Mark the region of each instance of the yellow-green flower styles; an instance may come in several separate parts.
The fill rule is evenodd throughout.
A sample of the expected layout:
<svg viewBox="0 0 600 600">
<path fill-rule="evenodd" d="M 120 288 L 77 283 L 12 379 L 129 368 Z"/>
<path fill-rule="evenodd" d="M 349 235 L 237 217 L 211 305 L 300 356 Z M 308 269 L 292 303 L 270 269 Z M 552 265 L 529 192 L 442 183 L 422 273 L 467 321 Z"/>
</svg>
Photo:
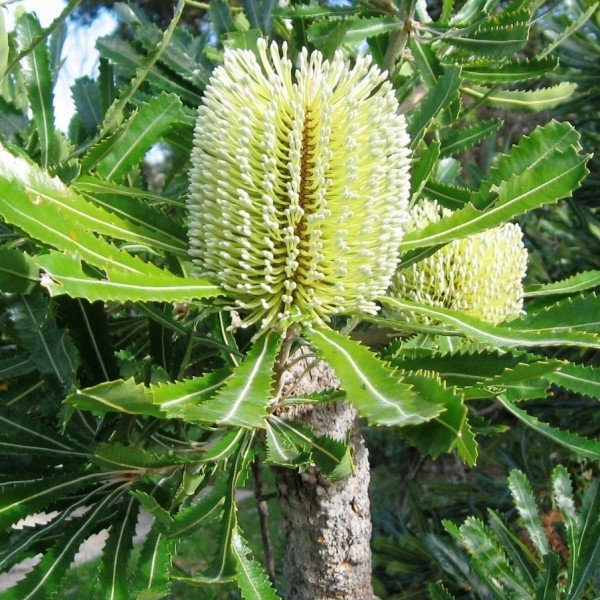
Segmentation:
<svg viewBox="0 0 600 600">
<path fill-rule="evenodd" d="M 451 242 L 426 258 L 399 271 L 394 282 L 394 293 L 400 297 L 425 304 L 452 309 L 494 324 L 515 318 L 521 313 L 523 304 L 523 288 L 522 281 L 525 275 L 528 255 L 523 243 L 522 231 L 517 224 L 509 223 Z M 433 222 L 437 222 L 450 211 L 441 208 L 436 202 L 424 201 L 411 208 L 411 219 L 405 224 L 406 231 L 420 229 Z"/>
<path fill-rule="evenodd" d="M 355 311 L 376 312 L 375 298 L 386 292 L 398 264 L 398 250 L 408 213 L 409 178 L 408 135 L 391 85 L 369 57 L 359 57 L 352 67 L 339 50 L 329 62 L 318 52 L 301 51 L 296 67 L 279 46 L 260 41 L 257 54 L 247 50 L 226 50 L 223 65 L 215 69 L 199 111 L 192 157 L 190 194 L 188 198 L 190 250 L 200 275 L 221 284 L 244 315 L 244 326 L 259 322 L 265 328 L 290 315 L 325 321 L 332 314 Z"/>
</svg>

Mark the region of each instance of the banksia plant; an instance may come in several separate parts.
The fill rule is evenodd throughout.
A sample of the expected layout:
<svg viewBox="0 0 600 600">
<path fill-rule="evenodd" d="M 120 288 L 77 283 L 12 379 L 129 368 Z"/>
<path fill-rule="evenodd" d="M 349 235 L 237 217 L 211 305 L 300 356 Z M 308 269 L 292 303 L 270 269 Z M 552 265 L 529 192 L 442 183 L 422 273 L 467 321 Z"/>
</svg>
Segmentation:
<svg viewBox="0 0 600 600">
<path fill-rule="evenodd" d="M 296 70 L 285 50 L 260 40 L 257 54 L 247 50 L 226 50 L 223 65 L 215 69 L 201 106 L 195 133 L 188 206 L 190 246 L 200 275 L 220 284 L 235 300 L 235 306 L 246 313 L 244 326 L 259 322 L 264 328 L 287 316 L 307 315 L 318 322 L 327 321 L 329 315 L 353 311 L 376 312 L 375 298 L 386 292 L 398 264 L 398 249 L 407 215 L 409 184 L 408 134 L 392 88 L 384 72 L 371 64 L 371 56 L 358 57 L 352 68 L 339 50 L 329 62 L 318 52 L 301 51 Z"/>
<path fill-rule="evenodd" d="M 522 282 L 527 268 L 527 252 L 524 246 L 522 232 L 518 224 L 509 223 L 473 235 L 452 241 L 426 258 L 399 271 L 394 279 L 394 293 L 398 296 L 413 301 L 454 310 L 490 323 L 497 324 L 517 317 L 522 313 L 524 291 Z M 406 232 L 422 228 L 431 223 L 438 223 L 442 217 L 451 215 L 451 211 L 441 208 L 436 202 L 423 201 L 411 209 L 410 218 L 405 224 Z M 428 317 L 417 317 L 427 322 Z"/>
<path fill-rule="evenodd" d="M 248 0 L 232 8 L 227 1 L 211 2 L 199 35 L 178 25 L 196 2 L 178 0 L 171 23 L 161 35 L 137 9 L 118 12 L 133 30 L 127 40 L 112 35 L 97 41 L 102 58 L 98 79 L 80 78 L 72 88 L 77 113 L 67 135 L 55 131 L 53 111 L 57 45 L 52 35 L 69 10 L 45 30 L 31 13 L 18 16 L 15 34 L 0 32 L 0 190 L 0 572 L 35 554 L 44 556 L 1 600 L 55 597 L 83 539 L 109 528 L 92 596 L 118 598 L 167 597 L 172 579 L 202 586 L 236 581 L 244 598 L 271 600 L 279 597 L 270 582 L 283 584 L 285 598 L 372 598 L 368 460 L 356 414 L 373 426 L 392 426 L 425 456 L 456 450 L 468 465 L 475 465 L 481 419 L 473 420 L 466 403 L 495 396 L 518 420 L 585 457 L 600 458 L 598 442 L 546 424 L 528 413 L 527 399 L 562 385 L 597 398 L 597 370 L 534 352 L 541 346 L 599 349 L 597 272 L 578 274 L 574 280 L 528 287 L 529 313 L 506 326 L 495 324 L 520 314 L 525 256 L 518 227 L 504 223 L 569 196 L 587 173 L 578 135 L 566 121 L 536 128 L 495 161 L 476 189 L 467 189 L 458 154 L 494 134 L 500 120 L 477 121 L 479 103 L 547 108 L 573 89 L 569 84 L 538 90 L 534 80 L 556 68 L 553 58 L 519 60 L 538 2 L 466 2 L 455 12 L 450 1 L 430 17 L 424 2 L 352 3 L 340 11 L 300 2 L 287 6 Z M 267 534 L 267 491 L 261 479 L 261 461 L 277 468 L 277 495 L 288 539 L 285 577 L 278 582 Z M 237 508 L 238 489 L 251 480 L 255 482 L 269 578 L 250 554 Z M 192 534 L 215 544 L 192 544 L 200 554 L 190 564 L 207 566 L 197 574 L 171 568 L 178 540 Z M 140 176 L 144 155 L 158 143 L 168 145 L 170 159 L 161 165 L 162 187 Z M 132 557 L 137 518 L 142 507 L 155 518 L 147 539 Z M 249 331 L 228 330 L 226 310 L 236 311 Z M 42 513 L 49 520 L 14 529 L 21 519 Z M 425 197 L 456 209 L 447 215 L 435 205 L 419 205 Z M 477 342 L 476 350 L 454 342 L 458 337 Z M 194 135 L 188 119 L 200 107 Z M 190 173 L 187 207 L 180 202 Z M 410 214 L 408 197 L 420 207 Z M 272 30 L 278 44 L 267 45 Z"/>
</svg>

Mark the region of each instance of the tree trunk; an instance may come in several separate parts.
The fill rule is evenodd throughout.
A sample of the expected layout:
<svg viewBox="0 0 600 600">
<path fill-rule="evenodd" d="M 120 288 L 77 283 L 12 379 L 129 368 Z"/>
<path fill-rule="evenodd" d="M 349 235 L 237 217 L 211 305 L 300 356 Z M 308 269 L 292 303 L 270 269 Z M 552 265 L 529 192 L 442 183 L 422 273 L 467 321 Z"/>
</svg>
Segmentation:
<svg viewBox="0 0 600 600">
<path fill-rule="evenodd" d="M 368 490 L 370 475 L 367 449 L 358 426 L 358 414 L 346 401 L 289 408 L 283 416 L 296 420 L 312 428 L 319 435 L 325 434 L 340 440 L 351 439 L 355 473 L 343 481 L 332 483 L 314 466 L 302 473 L 292 469 L 277 469 L 277 476 L 281 509 L 285 526 L 287 545 L 284 569 L 288 600 L 370 600 L 375 598 L 371 582 L 371 552 L 370 548 L 371 526 Z M 299 394 L 338 387 L 330 367 L 321 363 L 297 384 Z"/>
</svg>

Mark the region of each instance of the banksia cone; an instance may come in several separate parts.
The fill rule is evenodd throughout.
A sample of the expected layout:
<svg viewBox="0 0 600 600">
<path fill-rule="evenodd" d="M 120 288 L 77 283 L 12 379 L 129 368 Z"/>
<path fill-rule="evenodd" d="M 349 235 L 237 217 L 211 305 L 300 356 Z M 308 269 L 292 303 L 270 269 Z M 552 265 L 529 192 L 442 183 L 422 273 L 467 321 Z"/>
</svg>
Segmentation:
<svg viewBox="0 0 600 600">
<path fill-rule="evenodd" d="M 358 57 L 352 68 L 339 50 L 329 62 L 318 52 L 301 51 L 296 69 L 284 50 L 260 40 L 258 55 L 248 50 L 226 50 L 223 65 L 215 69 L 199 111 L 192 156 L 191 182 L 188 200 L 190 249 L 199 275 L 220 283 L 244 314 L 243 326 L 258 322 L 265 328 L 288 316 L 326 321 L 331 314 L 356 311 L 376 312 L 374 298 L 386 292 L 398 264 L 398 247 L 402 238 L 409 192 L 408 135 L 391 85 L 377 67 L 371 65 L 370 57 Z"/>
<path fill-rule="evenodd" d="M 527 252 L 524 246 L 520 226 L 509 223 L 502 226 L 487 230 L 475 235 L 453 241 L 426 258 L 398 272 L 394 282 L 394 293 L 400 297 L 422 303 L 456 310 L 484 321 L 495 324 L 515 318 L 522 312 L 523 292 L 522 280 L 525 275 L 527 263 Z M 405 224 L 406 231 L 420 229 L 433 222 L 438 222 L 442 216 L 451 212 L 440 208 L 436 202 L 422 202 L 411 209 L 411 219 Z"/>
</svg>

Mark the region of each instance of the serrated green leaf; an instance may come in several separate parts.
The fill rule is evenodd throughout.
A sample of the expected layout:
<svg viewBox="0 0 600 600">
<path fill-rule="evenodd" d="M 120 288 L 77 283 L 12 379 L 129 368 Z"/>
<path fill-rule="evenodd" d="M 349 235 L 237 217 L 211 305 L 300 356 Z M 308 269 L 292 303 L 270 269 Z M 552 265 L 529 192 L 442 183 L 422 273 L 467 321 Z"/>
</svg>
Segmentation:
<svg viewBox="0 0 600 600">
<path fill-rule="evenodd" d="M 159 406 L 152 402 L 152 395 L 143 384 L 136 384 L 134 378 L 107 382 L 81 390 L 77 390 L 65 398 L 64 403 L 79 408 L 101 415 L 108 412 L 116 412 L 135 415 L 146 415 L 161 417 L 162 413 Z"/>
<path fill-rule="evenodd" d="M 217 484 L 214 489 L 190 506 L 184 509 L 177 514 L 173 516 L 173 521 L 171 525 L 167 530 L 168 537 L 173 538 L 178 538 L 190 535 L 194 531 L 200 527 L 209 523 L 219 516 L 221 512 L 226 499 L 226 490 L 224 484 Z"/>
<path fill-rule="evenodd" d="M 576 513 L 571 480 L 567 469 L 561 465 L 557 465 L 554 469 L 552 473 L 553 495 L 557 506 L 563 516 L 569 551 L 568 568 L 568 573 L 567 580 L 572 582 L 575 570 L 579 562 L 579 538 L 580 530 L 578 518 Z"/>
<path fill-rule="evenodd" d="M 202 54 L 203 46 L 207 39 L 206 33 L 200 37 L 193 37 L 185 28 L 177 28 L 170 39 L 170 43 L 166 45 L 158 61 L 182 78 L 192 83 L 196 89 L 203 89 L 208 82 L 209 74 L 205 64 L 205 60 Z M 164 33 L 155 25 L 144 18 L 143 22 L 138 18 L 141 13 L 137 12 L 133 19 L 128 20 L 134 32 L 136 42 L 141 44 L 146 50 L 151 52 L 160 44 Z M 129 10 L 130 14 L 134 12 Z"/>
<path fill-rule="evenodd" d="M 41 165 L 46 168 L 55 162 L 58 158 L 58 148 L 55 133 L 53 106 L 53 79 L 51 71 L 48 48 L 45 43 L 39 43 L 24 56 L 21 63 L 24 80 L 39 140 L 41 156 Z M 33 41 L 42 34 L 42 29 L 36 16 L 30 13 L 24 13 L 17 19 L 16 28 L 19 46 L 22 50 L 31 46 Z"/>
<path fill-rule="evenodd" d="M 576 454 L 594 459 L 600 459 L 600 442 L 592 439 L 577 435 L 569 431 L 558 429 L 540 421 L 538 418 L 528 414 L 525 410 L 518 408 L 516 405 L 503 395 L 499 395 L 497 399 L 502 405 L 507 410 L 528 426 L 540 434 L 567 448 Z"/>
<path fill-rule="evenodd" d="M 406 370 L 426 370 L 435 372 L 450 386 L 460 387 L 470 397 L 468 389 L 474 387 L 478 392 L 482 392 L 482 388 L 493 388 L 494 392 L 489 395 L 495 395 L 499 388 L 515 383 L 538 378 L 552 373 L 566 364 L 562 361 L 546 359 L 522 352 L 491 351 L 439 353 L 423 350 L 409 354 L 401 351 L 392 359 L 392 364 Z"/>
<path fill-rule="evenodd" d="M 242 427 L 228 432 L 222 436 L 218 442 L 209 448 L 202 456 L 202 462 L 217 462 L 225 460 L 234 453 L 245 434 L 245 430 Z"/>
<path fill-rule="evenodd" d="M 513 218 L 538 207 L 554 203 L 572 194 L 587 173 L 586 165 L 587 157 L 581 155 L 574 146 L 564 151 L 558 149 L 548 150 L 530 168 L 512 175 L 490 188 L 495 200 L 491 205 L 487 199 L 489 194 L 486 190 L 486 183 L 482 184 L 482 190 L 480 194 L 486 198 L 483 211 L 470 204 L 435 223 L 430 224 L 423 229 L 409 232 L 400 245 L 401 250 L 410 250 L 421 247 L 447 243 L 455 239 L 474 234 L 489 228 L 498 226 Z"/>
<path fill-rule="evenodd" d="M 237 562 L 236 574 L 236 578 L 243 600 L 277 600 L 280 598 L 273 588 L 267 576 L 264 572 L 260 564 L 254 560 L 247 558 L 250 551 L 243 537 L 240 529 L 237 526 L 232 537 L 232 547 L 233 553 Z"/>
<path fill-rule="evenodd" d="M 26 296 L 15 296 L 7 300 L 7 310 L 15 329 L 16 334 L 22 346 L 28 350 L 30 358 L 39 372 L 45 375 L 52 375 L 58 381 L 65 392 L 70 392 L 74 385 L 77 368 L 77 353 L 75 347 L 64 331 L 59 330 L 49 311 L 50 307 L 47 299 L 41 294 L 31 294 Z"/>
<path fill-rule="evenodd" d="M 179 277 L 146 263 L 154 272 L 150 274 L 134 273 L 107 268 L 105 272 L 106 278 L 100 279 L 87 275 L 84 271 L 78 256 L 56 252 L 50 252 L 36 257 L 36 263 L 46 272 L 42 279 L 42 284 L 49 292 L 51 296 L 68 295 L 72 297 L 84 298 L 91 302 L 99 301 L 152 301 L 183 302 L 220 295 L 224 293 L 219 287 L 201 279 Z"/>
<path fill-rule="evenodd" d="M 96 131 L 102 119 L 102 111 L 100 103 L 100 91 L 95 81 L 88 76 L 84 76 L 75 80 L 71 88 L 72 95 L 76 110 L 76 113 L 87 132 L 91 135 Z"/>
<path fill-rule="evenodd" d="M 117 71 L 129 81 L 135 75 L 136 71 L 144 66 L 147 57 L 135 48 L 132 43 L 115 36 L 108 36 L 97 39 L 96 45 L 102 57 L 108 59 L 114 63 Z M 160 65 L 154 64 L 147 74 L 146 79 L 157 93 L 164 91 L 168 93 L 174 93 L 191 106 L 197 107 L 201 104 L 202 98 L 198 91 L 191 90 L 188 85 L 172 75 L 169 71 Z"/>
<path fill-rule="evenodd" d="M 82 167 L 87 170 L 94 168 L 100 176 L 113 181 L 120 182 L 139 163 L 150 148 L 159 141 L 166 131 L 181 114 L 181 102 L 175 94 L 162 93 L 141 106 L 115 133 L 92 148 L 82 160 Z"/>
<path fill-rule="evenodd" d="M 585 24 L 598 8 L 597 3 L 592 3 L 585 12 L 582 10 L 577 18 L 572 20 L 561 32 L 560 35 L 556 36 L 550 45 L 545 48 L 541 54 L 541 58 L 548 56 L 552 51 L 566 40 Z"/>
<path fill-rule="evenodd" d="M 262 37 L 262 32 L 258 29 L 249 29 L 251 30 L 234 31 L 227 34 L 222 38 L 222 42 L 225 49 L 240 49 L 249 50 L 255 53 L 258 51 L 258 40 Z"/>
<path fill-rule="evenodd" d="M 176 541 L 163 535 L 157 527 L 153 526 L 143 545 L 135 571 L 136 575 L 133 586 L 137 593 L 136 600 L 157 600 L 169 592 L 172 560 L 176 547 Z"/>
<path fill-rule="evenodd" d="M 600 369 L 576 364 L 569 364 L 562 367 L 558 370 L 548 375 L 546 378 L 548 382 L 562 387 L 568 390 L 594 398 L 600 399 Z"/>
<path fill-rule="evenodd" d="M 431 200 L 436 200 L 442 206 L 451 210 L 456 210 L 462 208 L 472 200 L 472 192 L 467 188 L 442 183 L 429 179 L 423 189 L 422 196 Z M 406 255 L 403 256 L 402 265 L 406 265 Z"/>
<path fill-rule="evenodd" d="M 311 451 L 314 463 L 333 482 L 348 478 L 354 471 L 354 466 L 351 455 L 349 444 L 332 438 L 326 435 L 317 436 L 312 429 L 292 421 L 286 421 L 272 415 L 270 421 L 276 431 L 280 434 L 278 440 L 289 446 Z M 295 459 L 300 462 L 304 457 L 300 455 Z"/>
<path fill-rule="evenodd" d="M 198 406 L 194 413 L 198 420 L 236 425 L 242 427 L 255 427 L 260 425 L 267 414 L 266 409 L 271 398 L 273 379 L 273 367 L 281 341 L 280 335 L 273 333 L 267 333 L 262 339 L 257 340 L 236 371 L 225 381 L 223 386 L 206 402 Z"/>
<path fill-rule="evenodd" d="M 542 526 L 534 496 L 529 483 L 527 479 L 523 473 L 517 469 L 512 469 L 508 478 L 509 487 L 516 507 L 533 545 L 542 556 L 549 552 L 548 541 Z"/>
<path fill-rule="evenodd" d="M 519 328 L 540 331 L 550 330 L 555 331 L 562 329 L 572 331 L 579 330 L 587 332 L 600 332 L 600 298 L 594 293 L 586 295 L 571 296 L 559 300 L 554 303 L 529 312 L 518 321 Z"/>
<path fill-rule="evenodd" d="M 28 255 L 15 249 L 10 248 L 0 247 L 0 291 L 21 294 L 25 294 L 33 290 L 39 281 L 39 270 Z"/>
<path fill-rule="evenodd" d="M 299 444 L 295 443 L 291 436 L 286 432 L 286 428 L 281 428 L 273 426 L 269 421 L 266 421 L 266 463 L 279 466 L 295 467 L 310 461 L 310 453 L 305 451 L 305 444 Z"/>
<path fill-rule="evenodd" d="M 527 40 L 529 33 L 529 24 L 526 20 L 529 16 L 528 12 L 523 10 L 521 14 L 514 14 L 512 22 L 504 24 L 496 24 L 492 18 L 489 23 L 485 23 L 473 32 L 469 32 L 461 36 L 450 36 L 445 40 L 456 47 L 470 52 L 478 56 L 502 57 L 507 56 L 519 51 Z"/>
<path fill-rule="evenodd" d="M 400 312 L 406 311 L 427 316 L 439 322 L 450 325 L 470 338 L 493 346 L 504 347 L 558 346 L 563 345 L 600 348 L 600 336 L 578 332 L 558 331 L 551 330 L 538 332 L 529 328 L 522 329 L 518 328 L 518 321 L 512 322 L 510 327 L 495 326 L 465 315 L 459 312 L 439 307 L 435 307 L 385 296 L 378 299 L 383 303 Z"/>
<path fill-rule="evenodd" d="M 409 40 L 409 46 L 413 54 L 418 70 L 420 76 L 422 77 L 425 84 L 429 89 L 435 87 L 438 78 L 444 73 L 436 54 L 432 49 L 430 44 L 425 43 L 412 35 Z"/>
<path fill-rule="evenodd" d="M 390 17 L 372 17 L 368 18 L 353 18 L 342 22 L 336 21 L 323 20 L 314 22 L 308 29 L 308 40 L 317 47 L 321 47 L 328 42 L 332 33 L 338 25 L 343 24 L 341 43 L 358 44 L 372 37 L 378 36 L 391 31 L 400 29 L 404 23 Z"/>
<path fill-rule="evenodd" d="M 15 136 L 26 130 L 29 122 L 26 114 L 21 110 L 17 108 L 11 103 L 0 97 L 0 132 L 4 137 L 4 139 L 12 140 Z"/>
<path fill-rule="evenodd" d="M 139 506 L 135 498 L 130 497 L 125 499 L 117 514 L 112 518 L 108 538 L 104 547 L 100 563 L 95 598 L 105 600 L 114 600 L 129 598 L 127 563 L 133 546 L 133 538 L 136 526 Z"/>
<path fill-rule="evenodd" d="M 270 34 L 273 24 L 273 13 L 276 3 L 274 0 L 242 0 L 242 4 L 251 26 L 252 27 L 261 30 L 264 35 Z"/>
<path fill-rule="evenodd" d="M 126 194 L 120 188 L 117 194 L 97 196 L 85 191 L 81 192 L 83 197 L 111 214 L 115 215 L 132 224 L 141 231 L 147 232 L 149 239 L 145 242 L 153 247 L 168 251 L 182 256 L 186 255 L 188 248 L 187 230 L 173 215 L 166 216 L 159 210 L 149 205 L 147 201 L 134 198 L 130 190 Z M 150 234 L 153 238 L 150 243 Z"/>
<path fill-rule="evenodd" d="M 518 60 L 514 60 L 498 63 L 498 60 L 486 59 L 482 59 L 473 61 L 466 63 L 460 63 L 464 78 L 473 81 L 480 83 L 493 84 L 510 83 L 524 81 L 532 79 L 538 79 L 547 73 L 556 70 L 558 66 L 558 59 L 554 57 L 549 57 L 545 58 L 535 58 Z"/>
<path fill-rule="evenodd" d="M 534 297 L 558 295 L 571 294 L 583 291 L 592 290 L 600 285 L 600 270 L 591 270 L 579 273 L 561 281 L 544 284 L 532 284 L 525 287 L 525 297 Z"/>
<path fill-rule="evenodd" d="M 196 413 L 202 414 L 202 408 L 195 408 L 212 395 L 225 381 L 229 372 L 225 369 L 219 369 L 194 378 L 173 382 L 160 383 L 150 386 L 149 390 L 153 396 L 153 401 L 168 418 L 182 418 L 192 422 L 196 420 Z"/>
<path fill-rule="evenodd" d="M 428 583 L 428 591 L 430 600 L 455 600 L 455 597 L 449 593 L 447 589 L 440 583 Z"/>
<path fill-rule="evenodd" d="M 0 552 L 0 570 L 4 572 L 20 562 L 27 553 L 39 543 L 44 541 L 50 535 L 55 535 L 64 529 L 64 525 L 80 507 L 90 506 L 111 486 L 109 482 L 94 488 L 88 494 L 77 494 L 75 502 L 61 504 L 61 513 L 43 525 L 37 525 L 34 531 L 24 527 L 22 534 L 15 536 L 13 531 L 10 543 L 4 544 Z"/>
<path fill-rule="evenodd" d="M 235 576 L 237 562 L 232 550 L 232 538 L 237 525 L 236 491 L 239 485 L 244 484 L 248 471 L 248 467 L 253 456 L 252 445 L 254 432 L 247 432 L 243 438 L 233 460 L 229 463 L 228 468 L 217 482 L 214 490 L 202 499 L 196 506 L 186 510 L 180 519 L 185 521 L 175 535 L 180 535 L 196 527 L 208 518 L 212 519 L 214 511 L 219 508 L 221 500 L 223 504 L 222 514 L 218 536 L 219 536 L 217 552 L 210 568 L 204 573 L 194 577 L 177 577 L 176 579 L 196 584 L 214 583 L 232 580 Z M 218 491 L 216 504 L 214 499 L 208 509 L 198 505 L 214 495 Z M 179 520 L 176 515 L 175 521 Z"/>
<path fill-rule="evenodd" d="M 452 66 L 444 69 L 444 74 L 437 79 L 436 86 L 430 90 L 426 97 L 420 102 L 419 106 L 411 115 L 408 126 L 408 131 L 412 141 L 410 146 L 415 147 L 418 142 L 427 129 L 429 125 L 441 110 L 449 106 L 452 101 L 458 96 L 458 91 L 462 82 L 461 73 L 459 66 Z"/>
<path fill-rule="evenodd" d="M 433 172 L 436 164 L 440 156 L 440 143 L 434 139 L 429 146 L 421 141 L 413 153 L 412 158 L 413 166 L 411 176 L 411 197 L 414 199 L 418 198 Z"/>
<path fill-rule="evenodd" d="M 85 194 L 94 199 L 94 201 L 108 197 L 123 199 L 123 197 L 134 198 L 140 200 L 146 200 L 154 205 L 170 205 L 181 208 L 186 204 L 184 198 L 174 198 L 153 193 L 150 191 L 111 182 L 93 175 L 81 175 L 72 183 L 70 187 L 80 193 Z M 148 202 L 143 205 L 147 206 Z"/>
<path fill-rule="evenodd" d="M 5 412 L 8 417 L 0 415 L 0 454 L 24 454 L 29 455 L 46 454 L 52 454 L 64 459 L 73 458 L 86 458 L 88 454 L 83 452 L 67 439 L 58 436 L 51 430 L 31 419 L 21 419 L 16 414 Z"/>
<path fill-rule="evenodd" d="M 29 357 L 28 353 L 24 352 L 10 356 L 0 360 L 0 380 L 8 379 L 29 373 L 35 370 L 35 365 Z"/>
<path fill-rule="evenodd" d="M 419 396 L 387 365 L 362 345 L 332 330 L 314 327 L 305 331 L 305 335 L 314 345 L 318 353 L 334 370 L 341 383 L 341 388 L 347 392 L 349 401 L 356 407 L 360 414 L 368 419 L 372 424 L 387 425 L 413 425 L 427 421 L 441 413 L 441 407 Z"/>
<path fill-rule="evenodd" d="M 112 444 L 99 444 L 96 448 L 91 460 L 100 466 L 107 467 L 111 469 L 120 468 L 131 470 L 142 470 L 159 469 L 181 464 L 198 462 L 198 456 L 185 456 L 176 454 L 171 451 L 160 453 L 151 452 L 134 445 Z"/>
<path fill-rule="evenodd" d="M 421 536 L 427 548 L 440 564 L 446 572 L 460 580 L 465 580 L 477 593 L 481 597 L 485 597 L 489 592 L 482 582 L 473 571 L 468 556 L 458 545 L 450 543 L 451 542 L 439 535 L 431 534 L 425 534 Z M 442 522 L 443 526 L 456 541 L 460 541 L 460 536 L 458 527 L 445 518 Z"/>
<path fill-rule="evenodd" d="M 589 580 L 597 570 L 600 563 L 600 484 L 597 478 L 590 485 L 583 498 L 579 527 L 580 533 L 578 546 L 574 554 L 575 562 L 572 572 L 572 577 L 568 582 L 566 594 L 568 598 L 576 600 L 583 594 Z"/>
<path fill-rule="evenodd" d="M 543 557 L 544 570 L 540 572 L 537 580 L 535 589 L 536 593 L 535 600 L 555 600 L 557 597 L 559 574 L 560 560 L 558 556 L 554 554 L 548 554 Z"/>
<path fill-rule="evenodd" d="M 453 390 L 447 388 L 437 377 L 420 374 L 408 374 L 402 378 L 417 390 L 421 396 L 427 398 L 443 407 L 443 412 L 429 422 L 421 425 L 404 427 L 399 430 L 399 435 L 418 448 L 420 453 L 435 458 L 444 453 L 448 453 L 456 448 L 462 460 L 470 466 L 474 466 L 477 459 L 477 443 L 468 422 L 467 409 L 460 394 Z"/>
<path fill-rule="evenodd" d="M 471 555 L 474 563 L 480 567 L 479 572 L 485 574 L 485 580 L 488 584 L 492 581 L 496 582 L 494 587 L 504 590 L 505 594 L 509 591 L 517 594 L 521 598 L 528 598 L 528 590 L 526 585 L 517 574 L 508 561 L 505 553 L 492 531 L 479 520 L 469 516 L 459 528 L 461 540 Z"/>
<path fill-rule="evenodd" d="M 532 588 L 535 584 L 535 570 L 541 568 L 541 563 L 532 551 L 524 544 L 522 540 L 511 532 L 508 528 L 503 518 L 494 511 L 488 508 L 489 525 L 504 549 L 513 567 L 519 571 L 519 578 L 524 581 Z"/>
<path fill-rule="evenodd" d="M 161 506 L 154 497 L 139 489 L 135 489 L 130 492 L 133 497 L 138 501 L 142 508 L 152 515 L 155 521 L 155 525 L 159 528 L 162 533 L 164 533 L 173 525 L 173 519 L 168 511 Z"/>
<path fill-rule="evenodd" d="M 504 122 L 499 119 L 489 119 L 471 127 L 462 130 L 453 128 L 450 134 L 443 137 L 441 142 L 440 155 L 443 157 L 448 157 L 459 153 L 485 140 L 497 131 Z"/>
<path fill-rule="evenodd" d="M 3 484 L 0 488 L 0 529 L 4 529 L 30 514 L 34 514 L 48 506 L 58 498 L 69 492 L 78 490 L 100 480 L 104 475 L 97 473 L 82 475 L 77 472 L 63 475 L 57 475 L 40 479 L 12 485 Z"/>
<path fill-rule="evenodd" d="M 490 94 L 488 89 L 477 87 L 463 87 L 462 91 L 473 98 L 482 99 L 484 103 L 497 108 L 528 111 L 538 111 L 549 110 L 559 105 L 569 99 L 575 91 L 577 85 L 567 82 L 563 82 L 554 86 L 532 90 L 508 90 L 492 91 Z"/>
<path fill-rule="evenodd" d="M 122 491 L 121 487 L 107 495 L 80 518 L 75 520 L 64 528 L 61 535 L 45 554 L 42 559 L 27 576 L 14 587 L 0 593 L 0 600 L 44 600 L 54 597 L 62 579 L 69 567 L 80 545 L 90 533 L 96 523 Z"/>
<path fill-rule="evenodd" d="M 179 254 L 185 253 L 183 242 L 170 236 L 158 236 L 156 229 L 119 216 L 91 203 L 35 165 L 22 158 L 14 156 L 0 146 L 0 213 L 5 219 L 29 233 L 32 237 L 66 251 L 79 252 L 83 258 L 94 264 L 103 264 L 111 261 L 93 254 L 95 247 L 103 244 L 91 232 L 153 247 L 157 245 Z M 106 250 L 107 258 L 110 254 L 105 241 L 102 249 Z"/>
<path fill-rule="evenodd" d="M 212 24 L 219 37 L 220 37 L 234 29 L 233 19 L 232 17 L 231 10 L 226 0 L 210 0 L 209 5 L 209 10 Z"/>
</svg>

